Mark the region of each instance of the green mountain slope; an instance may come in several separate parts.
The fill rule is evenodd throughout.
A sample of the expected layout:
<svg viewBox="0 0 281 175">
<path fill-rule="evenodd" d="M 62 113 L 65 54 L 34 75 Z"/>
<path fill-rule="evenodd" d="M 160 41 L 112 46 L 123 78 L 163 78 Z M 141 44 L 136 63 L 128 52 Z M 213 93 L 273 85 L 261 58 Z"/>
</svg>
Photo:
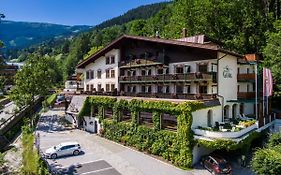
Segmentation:
<svg viewBox="0 0 281 175">
<path fill-rule="evenodd" d="M 37 44 L 46 40 L 56 37 L 63 37 L 70 36 L 77 33 L 90 29 L 90 26 L 70 26 L 54 24 L 44 23 L 19 22 L 9 21 L 2 21 L 0 24 L 0 39 L 4 42 L 6 49 L 16 48 L 17 49 L 24 48 L 34 44 Z"/>
<path fill-rule="evenodd" d="M 158 3 L 146 5 L 141 6 L 130 10 L 124 14 L 106 21 L 105 21 L 98 25 L 93 28 L 97 29 L 101 29 L 115 25 L 121 25 L 134 20 L 141 19 L 147 19 L 153 16 L 157 13 L 164 7 L 168 4 L 172 3 L 170 2 L 161 2 L 163 3 Z"/>
</svg>

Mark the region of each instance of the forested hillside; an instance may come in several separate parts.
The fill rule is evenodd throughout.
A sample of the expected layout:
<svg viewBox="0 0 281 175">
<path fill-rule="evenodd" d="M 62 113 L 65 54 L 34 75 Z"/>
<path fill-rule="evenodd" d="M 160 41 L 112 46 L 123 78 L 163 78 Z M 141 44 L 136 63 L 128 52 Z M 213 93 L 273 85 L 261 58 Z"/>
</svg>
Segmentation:
<svg viewBox="0 0 281 175">
<path fill-rule="evenodd" d="M 76 33 L 84 31 L 89 29 L 91 27 L 89 26 L 70 26 L 54 24 L 44 23 L 19 22 L 9 21 L 2 21 L 0 24 L 0 39 L 4 42 L 6 50 L 7 49 L 21 49 L 29 46 L 33 44 L 36 44 L 55 37 L 64 37 L 72 35 Z"/>
<path fill-rule="evenodd" d="M 146 36 L 154 36 L 156 31 L 160 32 L 160 37 L 165 38 L 177 38 L 181 37 L 182 28 L 188 29 L 188 35 L 205 34 L 214 39 L 219 40 L 224 43 L 223 47 L 237 52 L 242 54 L 249 53 L 258 53 L 265 58 L 265 64 L 270 67 L 275 64 L 269 61 L 272 58 L 271 51 L 267 43 L 271 41 L 280 48 L 280 40 L 274 42 L 271 36 L 280 31 L 280 26 L 278 22 L 280 13 L 275 9 L 280 9 L 279 4 L 272 0 L 242 0 L 238 1 L 224 0 L 174 0 L 172 3 L 163 5 L 158 13 L 148 18 L 133 20 L 123 24 L 126 20 L 106 22 L 89 32 L 85 32 L 72 39 L 66 39 L 53 47 L 47 44 L 33 50 L 43 54 L 47 54 L 57 60 L 58 64 L 64 73 L 64 77 L 73 73 L 78 62 L 96 51 L 123 34 Z M 277 76 L 277 70 L 273 70 L 273 74 Z M 280 55 L 278 55 L 276 60 L 280 59 Z M 265 48 L 270 50 L 265 52 Z"/>
</svg>

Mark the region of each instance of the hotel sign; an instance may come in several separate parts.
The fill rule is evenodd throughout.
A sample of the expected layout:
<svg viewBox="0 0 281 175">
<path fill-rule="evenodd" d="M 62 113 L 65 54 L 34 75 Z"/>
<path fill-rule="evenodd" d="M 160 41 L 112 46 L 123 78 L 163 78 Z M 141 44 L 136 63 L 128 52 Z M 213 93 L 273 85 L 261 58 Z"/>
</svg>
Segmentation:
<svg viewBox="0 0 281 175">
<path fill-rule="evenodd" d="M 226 78 L 232 78 L 232 69 L 229 68 L 229 66 L 225 66 L 223 69 L 223 77 Z"/>
</svg>

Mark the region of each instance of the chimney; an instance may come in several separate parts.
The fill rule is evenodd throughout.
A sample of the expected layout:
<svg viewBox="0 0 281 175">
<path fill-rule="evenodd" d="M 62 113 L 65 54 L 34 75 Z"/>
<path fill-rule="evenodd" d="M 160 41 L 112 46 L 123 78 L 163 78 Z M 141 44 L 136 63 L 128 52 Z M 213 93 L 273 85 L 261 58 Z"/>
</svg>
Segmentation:
<svg viewBox="0 0 281 175">
<path fill-rule="evenodd" d="M 188 29 L 184 28 L 182 30 L 182 37 L 185 38 L 187 37 L 187 30 Z"/>
<path fill-rule="evenodd" d="M 159 31 L 156 31 L 155 36 L 156 38 L 160 38 L 160 36 Z"/>
</svg>

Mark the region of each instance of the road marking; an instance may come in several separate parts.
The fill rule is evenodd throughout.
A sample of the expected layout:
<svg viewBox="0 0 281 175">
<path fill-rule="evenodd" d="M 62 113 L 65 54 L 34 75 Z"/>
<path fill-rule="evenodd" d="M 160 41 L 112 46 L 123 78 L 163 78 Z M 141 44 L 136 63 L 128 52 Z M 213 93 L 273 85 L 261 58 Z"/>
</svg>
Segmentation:
<svg viewBox="0 0 281 175">
<path fill-rule="evenodd" d="M 84 163 L 78 163 L 74 165 L 84 165 L 94 163 L 99 161 L 103 161 L 103 159 L 98 159 L 98 160 L 86 162 Z M 65 166 L 67 167 L 60 167 L 63 169 L 69 168 L 69 166 Z"/>
<path fill-rule="evenodd" d="M 110 167 L 106 168 L 97 170 L 84 173 L 79 174 L 81 175 L 84 175 L 92 173 L 100 172 L 112 169 L 115 169 L 113 167 Z"/>
</svg>

